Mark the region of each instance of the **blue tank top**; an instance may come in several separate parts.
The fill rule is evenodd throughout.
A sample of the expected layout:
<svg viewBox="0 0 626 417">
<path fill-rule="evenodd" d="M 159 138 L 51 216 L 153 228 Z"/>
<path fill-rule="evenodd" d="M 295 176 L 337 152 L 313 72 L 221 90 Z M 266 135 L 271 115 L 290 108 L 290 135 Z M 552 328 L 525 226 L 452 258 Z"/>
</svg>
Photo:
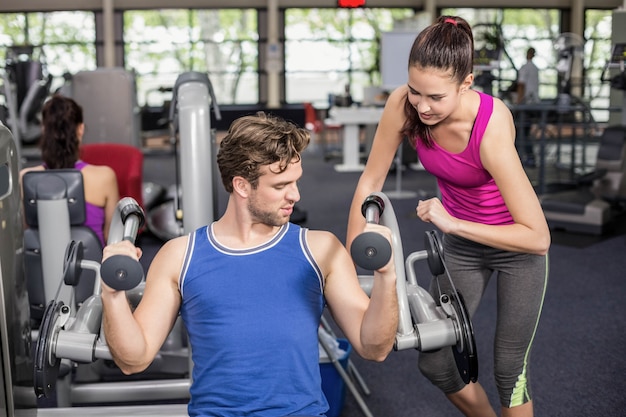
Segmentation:
<svg viewBox="0 0 626 417">
<path fill-rule="evenodd" d="M 262 417 L 305 416 L 323 416 L 328 409 L 328 404 L 321 389 L 318 342 L 318 329 L 324 305 L 322 275 L 309 250 L 306 241 L 307 230 L 288 222 L 277 234 L 264 244 L 243 250 L 224 247 L 214 237 L 212 227 L 204 226 L 189 235 L 189 240 L 179 282 L 182 299 L 181 315 L 188 332 L 192 348 L 193 370 L 188 411 L 190 416 L 249 416 Z"/>
</svg>

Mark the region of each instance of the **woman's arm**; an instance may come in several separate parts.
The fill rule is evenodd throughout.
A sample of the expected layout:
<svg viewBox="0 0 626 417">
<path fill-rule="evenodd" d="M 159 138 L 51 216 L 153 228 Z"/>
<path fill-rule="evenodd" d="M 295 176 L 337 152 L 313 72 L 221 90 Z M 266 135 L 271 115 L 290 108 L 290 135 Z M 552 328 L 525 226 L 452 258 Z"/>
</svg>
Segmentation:
<svg viewBox="0 0 626 417">
<path fill-rule="evenodd" d="M 361 206 L 365 198 L 373 192 L 381 191 L 397 150 L 402 143 L 403 137 L 400 132 L 405 120 L 404 105 L 407 94 L 407 86 L 401 86 L 392 92 L 387 101 L 377 128 L 370 153 L 369 153 L 366 166 L 358 182 L 350 208 L 346 241 L 348 249 L 355 237 L 364 230 L 365 220 L 361 212 Z"/>
<path fill-rule="evenodd" d="M 422 220 L 434 223 L 442 232 L 454 234 L 489 246 L 506 250 L 542 255 L 547 253 L 550 245 L 550 232 L 538 198 L 523 168 L 515 146 L 515 129 L 511 113 L 507 107 L 498 99 L 494 99 L 494 110 L 482 141 L 480 151 L 481 161 L 484 167 L 493 177 L 514 220 L 514 225 L 489 225 L 457 219 L 448 214 L 437 198 L 419 202 L 417 212 Z"/>
</svg>

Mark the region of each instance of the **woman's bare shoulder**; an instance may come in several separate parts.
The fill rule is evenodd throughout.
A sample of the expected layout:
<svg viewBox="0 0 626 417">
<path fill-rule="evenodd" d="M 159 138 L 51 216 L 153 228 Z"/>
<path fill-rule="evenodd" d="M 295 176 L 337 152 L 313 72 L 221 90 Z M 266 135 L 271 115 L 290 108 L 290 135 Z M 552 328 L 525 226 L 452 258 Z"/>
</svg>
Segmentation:
<svg viewBox="0 0 626 417">
<path fill-rule="evenodd" d="M 108 184 L 117 183 L 117 179 L 115 171 L 111 167 L 103 165 L 88 165 L 83 168 L 82 172 L 85 179 L 92 183 L 95 183 L 103 185 Z"/>
<path fill-rule="evenodd" d="M 118 184 L 116 175 L 114 170 L 108 166 L 87 165 L 82 170 L 82 171 L 87 198 L 98 202 L 97 205 L 104 205 L 104 198 L 110 198 L 117 199 L 119 196 Z"/>
<path fill-rule="evenodd" d="M 83 169 L 83 171 L 87 170 L 88 172 L 92 172 L 96 173 L 100 175 L 111 175 L 115 176 L 115 172 L 110 166 L 104 165 L 97 165 L 87 164 Z"/>
<path fill-rule="evenodd" d="M 508 116 L 512 116 L 511 110 L 504 101 L 497 97 L 493 97 L 493 113 L 497 116 L 507 115 Z"/>
</svg>

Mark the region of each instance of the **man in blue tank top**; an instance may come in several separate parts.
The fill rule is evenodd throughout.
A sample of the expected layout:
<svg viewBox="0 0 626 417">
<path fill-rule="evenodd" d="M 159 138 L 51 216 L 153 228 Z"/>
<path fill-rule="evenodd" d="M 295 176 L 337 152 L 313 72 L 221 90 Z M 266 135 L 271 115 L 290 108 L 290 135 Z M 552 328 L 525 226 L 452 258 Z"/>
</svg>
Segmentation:
<svg viewBox="0 0 626 417">
<path fill-rule="evenodd" d="M 107 342 L 117 365 L 127 374 L 141 372 L 152 362 L 180 313 L 189 334 L 194 364 L 188 409 L 190 416 L 324 416 L 329 408 L 322 391 L 319 367 L 318 331 L 323 310 L 326 306 L 356 352 L 365 359 L 382 362 L 393 348 L 398 321 L 395 268 L 392 261 L 375 272 L 374 286 L 369 297 L 360 287 L 352 259 L 342 243 L 331 232 L 308 230 L 289 222 L 294 206 L 300 198 L 297 182 L 302 175 L 301 154 L 310 141 L 309 132 L 290 123 L 261 113 L 236 119 L 220 144 L 217 160 L 223 184 L 229 195 L 226 211 L 220 219 L 189 234 L 167 241 L 155 256 L 148 271 L 144 295 L 134 313 L 130 309 L 124 292 L 114 290 L 103 284 L 104 328 Z M 137 258 L 141 251 L 127 241 L 105 247 L 103 260 L 117 253 Z M 368 224 L 365 230 L 379 233 L 391 240 L 390 230 L 382 225 Z"/>
</svg>

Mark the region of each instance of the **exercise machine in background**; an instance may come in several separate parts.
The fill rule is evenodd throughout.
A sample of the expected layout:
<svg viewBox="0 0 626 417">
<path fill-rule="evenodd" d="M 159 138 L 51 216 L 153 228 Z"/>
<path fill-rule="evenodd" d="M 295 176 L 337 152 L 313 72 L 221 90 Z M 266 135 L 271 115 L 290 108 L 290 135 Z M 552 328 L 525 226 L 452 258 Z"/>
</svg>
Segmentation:
<svg viewBox="0 0 626 417">
<path fill-rule="evenodd" d="M 188 72 L 182 74 L 177 78 L 173 91 L 173 98 L 170 107 L 170 125 L 171 141 L 175 146 L 176 182 L 167 190 L 165 200 L 148 209 L 146 220 L 148 228 L 156 237 L 166 240 L 188 233 L 216 219 L 218 208 L 217 204 L 216 159 L 216 132 L 211 127 L 210 109 L 213 109 L 217 120 L 221 120 L 221 115 L 211 82 L 205 73 Z"/>
<path fill-rule="evenodd" d="M 622 124 L 606 127 L 601 135 L 594 170 L 577 178 L 571 183 L 562 185 L 558 191 L 548 193 L 539 197 L 550 228 L 599 235 L 608 231 L 612 223 L 626 212 L 626 107 L 622 107 Z M 622 93 L 623 103 L 626 103 L 626 43 L 614 44 L 612 56 L 604 69 L 602 79 L 609 82 L 612 88 Z M 605 79 L 605 75 L 611 68 L 619 71 L 609 79 Z"/>
<path fill-rule="evenodd" d="M 29 45 L 7 47 L 6 53 L 2 92 L 5 102 L 0 115 L 0 121 L 10 128 L 17 146 L 18 160 L 21 155 L 21 147 L 25 144 L 35 144 L 41 135 L 41 124 L 40 115 L 45 99 L 49 96 L 53 77 L 47 73 L 45 61 L 42 50 Z"/>
<path fill-rule="evenodd" d="M 36 399 L 32 388 L 33 384 L 32 367 L 33 363 L 30 350 L 31 342 L 29 304 L 27 287 L 23 269 L 24 261 L 24 247 L 19 184 L 19 160 L 15 142 L 8 128 L 0 122 L 0 221 L 3 225 L 0 229 L 0 367 L 1 371 L 0 386 L 0 415 L 13 417 L 15 410 L 36 407 Z"/>
</svg>

